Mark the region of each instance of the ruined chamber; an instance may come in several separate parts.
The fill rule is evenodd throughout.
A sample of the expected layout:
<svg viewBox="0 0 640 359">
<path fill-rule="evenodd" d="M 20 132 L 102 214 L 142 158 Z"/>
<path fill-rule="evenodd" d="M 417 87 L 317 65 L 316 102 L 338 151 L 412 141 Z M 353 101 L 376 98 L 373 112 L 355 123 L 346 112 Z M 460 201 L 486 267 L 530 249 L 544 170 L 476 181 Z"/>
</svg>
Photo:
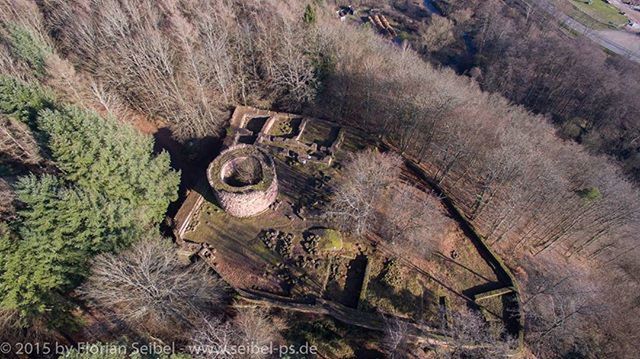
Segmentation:
<svg viewBox="0 0 640 359">
<path fill-rule="evenodd" d="M 278 192 L 277 176 L 273 159 L 261 149 L 252 145 L 240 144 L 231 147 L 221 153 L 209 166 L 207 173 L 208 181 L 221 208 L 231 215 L 238 217 L 249 217 L 259 214 L 267 209 L 276 200 Z"/>
</svg>

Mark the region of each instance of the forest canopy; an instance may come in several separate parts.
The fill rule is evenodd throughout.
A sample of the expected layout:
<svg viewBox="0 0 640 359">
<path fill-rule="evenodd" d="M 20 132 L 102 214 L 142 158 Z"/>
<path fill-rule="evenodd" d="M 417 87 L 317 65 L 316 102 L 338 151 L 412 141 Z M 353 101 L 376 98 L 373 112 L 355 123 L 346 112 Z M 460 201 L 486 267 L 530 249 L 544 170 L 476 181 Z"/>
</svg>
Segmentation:
<svg viewBox="0 0 640 359">
<path fill-rule="evenodd" d="M 153 152 L 153 139 L 131 126 L 138 118 L 162 126 L 192 155 L 202 140 L 223 138 L 231 109 L 240 104 L 324 118 L 368 133 L 424 167 L 435 184 L 442 188 L 484 239 L 516 269 L 522 284 L 527 344 L 540 357 L 571 355 L 622 357 L 634 355 L 639 316 L 628 315 L 638 309 L 640 191 L 627 175 L 637 175 L 637 94 L 636 67 L 590 46 L 579 35 L 572 43 L 555 31 L 495 1 L 450 1 L 450 13 L 422 20 L 416 27 L 435 25 L 423 35 L 427 50 L 381 36 L 369 25 L 359 26 L 360 17 L 339 21 L 332 6 L 323 1 L 163 0 L 90 0 L 0 1 L 0 160 L 0 219 L 0 315 L 15 317 L 21 326 L 37 319 L 56 326 L 69 317 L 68 293 L 85 279 L 93 257 L 100 254 L 114 258 L 143 238 L 155 238 L 169 203 L 177 198 L 178 173 L 170 168 L 169 154 Z M 446 62 L 457 56 L 452 49 L 468 40 L 477 50 L 470 63 L 477 66 L 474 78 L 458 75 Z M 205 341 L 224 325 L 215 320 L 197 336 Z M 364 232 L 376 216 L 368 210 L 360 227 Z M 405 6 L 407 1 L 375 2 L 375 6 Z M 407 227 L 407 222 L 388 218 L 391 229 Z M 424 206 L 415 216 L 428 218 L 433 206 Z M 418 235 L 441 226 L 419 226 Z M 624 161 L 624 171 L 605 153 Z M 618 83 L 628 84 L 629 93 L 619 93 Z M 393 198 L 411 204 L 400 191 Z M 405 213 L 403 206 L 391 206 L 390 210 Z M 353 192 L 341 192 L 349 200 Z"/>
<path fill-rule="evenodd" d="M 43 314 L 51 317 L 51 325 L 63 318 L 69 304 L 61 298 L 82 280 L 86 272 L 89 259 L 98 253 L 114 251 L 128 246 L 155 228 L 162 219 L 169 203 L 177 198 L 178 173 L 170 169 L 168 153 L 154 155 L 152 138 L 112 118 L 103 118 L 93 112 L 57 102 L 48 92 L 38 86 L 3 76 L 0 80 L 0 109 L 10 120 L 24 122 L 38 141 L 43 158 L 39 165 L 43 169 L 38 173 L 24 173 L 18 168 L 8 168 L 18 175 L 14 185 L 18 211 L 2 229 L 0 268 L 1 307 L 3 311 L 18 311 L 21 320 L 28 320 Z"/>
</svg>

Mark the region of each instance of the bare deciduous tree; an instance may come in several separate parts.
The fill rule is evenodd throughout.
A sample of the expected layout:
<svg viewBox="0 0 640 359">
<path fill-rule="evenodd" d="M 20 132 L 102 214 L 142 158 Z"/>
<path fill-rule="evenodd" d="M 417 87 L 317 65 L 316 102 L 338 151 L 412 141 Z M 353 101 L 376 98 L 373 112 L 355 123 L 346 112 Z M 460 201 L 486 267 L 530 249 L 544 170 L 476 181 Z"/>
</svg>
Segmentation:
<svg viewBox="0 0 640 359">
<path fill-rule="evenodd" d="M 370 229 L 375 218 L 376 209 L 384 193 L 394 181 L 398 179 L 402 159 L 396 154 L 367 150 L 354 154 L 345 166 L 344 174 L 345 178 L 336 189 L 332 197 L 328 214 L 346 229 L 358 234 L 362 234 Z"/>
<path fill-rule="evenodd" d="M 196 357 L 209 358 L 250 358 L 254 359 L 268 357 L 271 353 L 265 348 L 270 348 L 272 343 L 277 339 L 277 332 L 266 310 L 258 308 L 243 308 L 238 308 L 238 312 L 233 320 L 225 322 L 215 318 L 206 318 L 197 324 L 195 329 L 191 332 L 189 340 L 189 352 Z"/>
<path fill-rule="evenodd" d="M 171 124 L 174 134 L 182 139 L 220 134 L 227 117 L 228 108 L 237 104 L 260 104 L 267 107 L 274 102 L 291 109 L 299 109 L 302 104 L 313 100 L 317 89 L 316 60 L 323 49 L 318 47 L 317 33 L 301 26 L 301 19 L 289 15 L 282 6 L 273 1 L 258 4 L 223 0 L 207 1 L 155 1 L 107 0 L 95 1 L 79 0 L 71 2 L 54 0 L 42 3 L 47 30 L 57 33 L 57 45 L 79 69 L 91 74 L 93 81 L 101 84 L 106 92 L 124 100 L 134 110 L 150 116 L 163 118 Z"/>
<path fill-rule="evenodd" d="M 40 150 L 31 132 L 27 126 L 14 119 L 4 116 L 0 116 L 0 160 L 28 165 L 33 165 L 43 160 L 40 154 Z"/>
<path fill-rule="evenodd" d="M 523 282 L 526 287 L 526 293 L 523 299 L 523 307 L 526 317 L 527 340 L 529 347 L 537 356 L 548 357 L 563 353 L 588 353 L 606 355 L 603 337 L 593 336 L 589 329 L 597 322 L 603 326 L 607 318 L 615 317 L 613 313 L 623 308 L 633 307 L 634 298 L 619 295 L 635 287 L 627 280 L 623 291 L 613 285 L 605 284 L 612 280 L 604 280 L 604 273 L 594 268 L 567 268 L 559 264 L 556 256 L 539 256 L 531 263 L 532 258 L 527 258 L 523 261 L 530 269 L 527 276 Z M 614 295 L 616 299 L 612 299 L 610 292 Z M 605 274 L 610 275 L 611 270 Z"/>
<path fill-rule="evenodd" d="M 311 62 L 315 59 L 304 56 L 300 56 L 300 52 L 309 47 L 308 45 L 313 43 L 312 33 L 303 29 L 300 24 L 296 26 L 285 21 L 279 23 L 266 25 L 274 27 L 271 31 L 262 28 L 259 44 L 265 57 L 265 62 L 269 77 L 271 88 L 282 97 L 281 101 L 293 110 L 298 110 L 300 105 L 313 100 L 318 85 L 315 76 L 315 69 Z"/>
<path fill-rule="evenodd" d="M 452 312 L 449 318 L 449 322 L 444 325 L 444 331 L 452 343 L 450 346 L 438 350 L 439 357 L 444 358 L 506 358 L 510 356 L 515 346 L 514 340 L 508 339 L 503 339 L 499 328 L 493 328 L 478 314 L 469 310 L 462 310 L 460 311 Z"/>
<path fill-rule="evenodd" d="M 438 201 L 433 195 L 421 192 L 416 188 L 406 184 L 400 184 L 393 188 L 388 199 L 384 201 L 387 206 L 380 211 L 377 223 L 377 229 L 381 236 L 391 242 L 399 250 L 409 250 L 413 253 L 419 253 L 426 256 L 437 250 L 439 243 L 446 231 L 446 218 L 439 205 Z"/>
<path fill-rule="evenodd" d="M 443 16 L 433 15 L 431 18 L 431 22 L 422 37 L 429 51 L 437 51 L 452 43 L 455 40 L 453 31 L 454 27 L 453 22 L 449 19 Z"/>
<path fill-rule="evenodd" d="M 186 266 L 178 261 L 175 251 L 168 240 L 159 239 L 141 240 L 131 248 L 119 254 L 104 254 L 97 257 L 94 261 L 91 274 L 81 291 L 83 296 L 102 308 L 112 311 L 116 319 L 121 320 L 150 333 L 176 333 L 176 328 L 189 327 L 195 320 L 219 306 L 224 297 L 225 287 L 204 262 Z"/>
<path fill-rule="evenodd" d="M 224 322 L 215 318 L 203 320 L 190 334 L 190 343 L 187 351 L 193 356 L 197 358 L 218 359 L 236 358 L 234 348 L 238 343 L 238 335 L 237 331 L 230 322 Z"/>
<path fill-rule="evenodd" d="M 277 332 L 272 321 L 266 310 L 261 308 L 240 308 L 234 320 L 234 325 L 237 329 L 238 337 L 238 341 L 248 347 L 255 347 L 260 348 L 267 347 L 277 339 Z M 259 351 L 247 356 L 249 358 L 262 358 L 268 355 Z"/>
<path fill-rule="evenodd" d="M 385 318 L 385 335 L 382 344 L 390 359 L 401 358 L 406 358 L 410 348 L 411 350 L 408 336 L 410 333 L 410 327 L 408 323 L 394 316 L 390 318 Z"/>
</svg>

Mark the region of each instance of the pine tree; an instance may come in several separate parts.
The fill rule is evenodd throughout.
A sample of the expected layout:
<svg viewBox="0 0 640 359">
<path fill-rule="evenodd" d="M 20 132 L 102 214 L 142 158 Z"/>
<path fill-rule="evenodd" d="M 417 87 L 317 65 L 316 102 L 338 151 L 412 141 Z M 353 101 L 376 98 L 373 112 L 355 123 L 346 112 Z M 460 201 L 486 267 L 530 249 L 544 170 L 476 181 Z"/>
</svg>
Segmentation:
<svg viewBox="0 0 640 359">
<path fill-rule="evenodd" d="M 47 90 L 37 85 L 26 83 L 11 77 L 4 76 L 0 76 L 0 113 L 4 114 L 13 115 L 20 120 L 32 126 L 39 110 L 54 107 L 54 96 Z"/>
<path fill-rule="evenodd" d="M 57 303 L 62 290 L 69 287 L 80 273 L 81 264 L 85 259 L 83 252 L 72 238 L 66 236 L 70 231 L 64 222 L 65 214 L 57 215 L 67 211 L 59 205 L 66 203 L 73 193 L 60 188 L 60 181 L 52 176 L 45 176 L 38 180 L 35 176 L 27 176 L 18 182 L 18 195 L 28 208 L 20 213 L 21 220 L 17 225 L 20 239 L 13 244 L 13 252 L 5 256 L 0 283 L 0 291 L 3 295 L 1 302 L 3 309 L 17 310 L 25 318 L 37 313 L 54 310 L 53 303 Z"/>
<path fill-rule="evenodd" d="M 29 29 L 15 24 L 11 23 L 7 25 L 9 34 L 8 39 L 11 50 L 15 57 L 26 63 L 32 70 L 36 76 L 44 76 L 46 73 L 46 58 L 52 51 L 48 44 L 40 37 Z"/>
<path fill-rule="evenodd" d="M 133 128 L 110 118 L 105 119 L 92 112 L 72 107 L 56 106 L 45 90 L 13 79 L 0 77 L 0 112 L 18 118 L 28 124 L 40 136 L 40 143 L 51 157 L 57 170 L 56 175 L 30 175 L 20 178 L 15 187 L 20 207 L 17 220 L 9 225 L 0 225 L 0 309 L 17 311 L 26 324 L 30 319 L 44 315 L 51 324 L 63 322 L 68 316 L 68 303 L 64 295 L 79 284 L 88 271 L 91 257 L 99 253 L 122 249 L 151 231 L 155 231 L 169 203 L 177 198 L 179 174 L 171 169 L 168 153 L 154 156 L 152 138 L 139 133 Z"/>
<path fill-rule="evenodd" d="M 118 123 L 113 119 L 103 119 L 94 113 L 74 108 L 66 108 L 60 111 L 44 110 L 38 118 L 38 127 L 48 135 L 47 145 L 57 166 L 64 174 L 65 179 L 74 183 L 90 192 L 99 193 L 110 200 L 121 201 L 121 205 L 132 210 L 130 214 L 144 226 L 161 220 L 169 202 L 177 199 L 176 188 L 179 182 L 179 175 L 170 169 L 170 158 L 166 152 L 153 157 L 153 141 L 151 137 L 142 135 L 129 125 Z"/>
<path fill-rule="evenodd" d="M 15 236 L 11 231 L 7 223 L 0 222 L 0 279 L 4 272 L 5 265 L 9 258 L 15 250 Z"/>
</svg>

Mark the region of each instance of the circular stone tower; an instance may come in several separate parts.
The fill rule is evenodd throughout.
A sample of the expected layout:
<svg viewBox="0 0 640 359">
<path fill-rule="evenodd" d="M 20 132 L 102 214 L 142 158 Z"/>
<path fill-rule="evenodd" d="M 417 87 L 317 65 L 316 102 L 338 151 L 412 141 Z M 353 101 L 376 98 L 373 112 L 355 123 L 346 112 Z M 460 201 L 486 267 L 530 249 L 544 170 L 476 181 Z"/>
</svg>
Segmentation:
<svg viewBox="0 0 640 359">
<path fill-rule="evenodd" d="M 267 209 L 276 200 L 278 192 L 277 178 L 273 159 L 267 153 L 255 146 L 242 144 L 230 147 L 213 160 L 209 166 L 207 172 L 208 181 L 221 208 L 231 215 L 238 217 L 247 217 L 259 214 Z"/>
</svg>

